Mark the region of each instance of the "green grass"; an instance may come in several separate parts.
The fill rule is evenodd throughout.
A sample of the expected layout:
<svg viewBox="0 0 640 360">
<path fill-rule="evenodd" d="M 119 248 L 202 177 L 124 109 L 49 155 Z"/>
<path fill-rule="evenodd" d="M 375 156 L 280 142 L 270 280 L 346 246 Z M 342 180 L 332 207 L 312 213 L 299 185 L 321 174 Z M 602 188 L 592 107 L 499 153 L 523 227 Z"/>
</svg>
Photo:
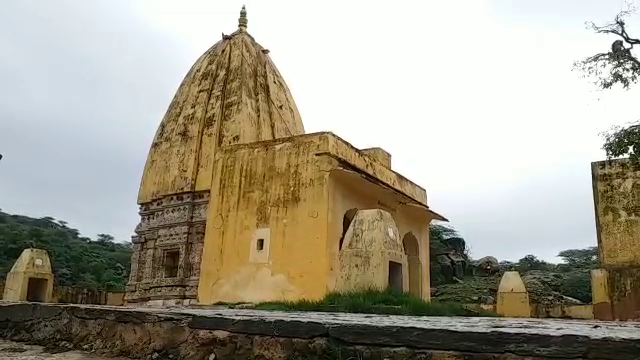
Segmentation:
<svg viewBox="0 0 640 360">
<path fill-rule="evenodd" d="M 479 309 L 469 309 L 460 303 L 432 301 L 428 303 L 419 298 L 412 295 L 398 292 L 390 289 L 384 290 L 371 289 L 344 293 L 329 293 L 322 300 L 316 301 L 303 300 L 292 302 L 281 301 L 256 304 L 256 309 L 267 310 L 294 311 L 344 312 L 357 313 L 403 315 L 426 316 L 496 316 L 495 313 Z"/>
</svg>

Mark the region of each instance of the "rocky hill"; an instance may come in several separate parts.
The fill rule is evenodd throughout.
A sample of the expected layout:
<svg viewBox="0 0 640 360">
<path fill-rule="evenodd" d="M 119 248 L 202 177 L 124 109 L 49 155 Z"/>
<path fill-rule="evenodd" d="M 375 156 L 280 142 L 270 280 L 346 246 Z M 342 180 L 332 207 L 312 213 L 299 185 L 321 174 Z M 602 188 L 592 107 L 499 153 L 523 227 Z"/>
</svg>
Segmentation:
<svg viewBox="0 0 640 360">
<path fill-rule="evenodd" d="M 571 304 L 591 302 L 590 270 L 597 266 L 597 248 L 573 249 L 562 251 L 558 256 L 564 260 L 559 264 L 552 264 L 538 259 L 533 255 L 528 255 L 516 262 L 500 261 L 492 257 L 486 257 L 475 261 L 470 258 L 466 243 L 453 228 L 434 223 L 431 227 L 431 265 L 432 297 L 437 300 L 492 304 L 495 300 L 499 282 L 504 271 L 511 270 L 519 271 L 530 294 L 531 301 L 540 304 Z"/>
</svg>

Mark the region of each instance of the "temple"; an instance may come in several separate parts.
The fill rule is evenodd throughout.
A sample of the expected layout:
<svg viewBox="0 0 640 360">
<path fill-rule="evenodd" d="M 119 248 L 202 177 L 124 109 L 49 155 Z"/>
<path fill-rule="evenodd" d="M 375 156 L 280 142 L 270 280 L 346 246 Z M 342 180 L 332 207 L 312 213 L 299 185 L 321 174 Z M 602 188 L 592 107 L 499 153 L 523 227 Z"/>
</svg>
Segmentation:
<svg viewBox="0 0 640 360">
<path fill-rule="evenodd" d="M 218 302 L 255 302 L 277 300 L 319 299 L 328 292 L 370 287 L 394 287 L 429 300 L 429 225 L 432 220 L 447 220 L 428 208 L 426 190 L 392 170 L 390 154 L 381 148 L 357 149 L 331 132 L 305 134 L 302 120 L 290 91 L 265 49 L 248 33 L 246 11 L 243 6 L 237 31 L 223 37 L 195 62 L 177 91 L 155 135 L 144 170 L 138 197 L 141 221 L 135 230 L 130 278 L 126 290 L 125 302 L 146 305 L 212 304 Z"/>
</svg>

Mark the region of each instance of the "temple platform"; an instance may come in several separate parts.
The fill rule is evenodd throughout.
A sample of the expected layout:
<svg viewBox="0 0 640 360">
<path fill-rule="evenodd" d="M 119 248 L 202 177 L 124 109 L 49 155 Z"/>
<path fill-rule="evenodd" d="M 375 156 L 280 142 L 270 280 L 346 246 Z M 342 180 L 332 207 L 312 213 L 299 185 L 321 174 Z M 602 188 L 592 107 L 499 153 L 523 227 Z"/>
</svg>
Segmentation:
<svg viewBox="0 0 640 360">
<path fill-rule="evenodd" d="M 135 359 L 180 359 L 191 360 L 214 359 L 327 359 L 417 359 L 608 359 L 625 360 L 640 359 L 640 323 L 535 319 L 437 317 L 414 317 L 358 314 L 264 311 L 237 309 L 169 308 L 139 308 L 27 303 L 0 303 L 0 339 L 31 343 L 55 349 L 61 346 L 88 351 L 105 356 L 120 356 Z"/>
</svg>

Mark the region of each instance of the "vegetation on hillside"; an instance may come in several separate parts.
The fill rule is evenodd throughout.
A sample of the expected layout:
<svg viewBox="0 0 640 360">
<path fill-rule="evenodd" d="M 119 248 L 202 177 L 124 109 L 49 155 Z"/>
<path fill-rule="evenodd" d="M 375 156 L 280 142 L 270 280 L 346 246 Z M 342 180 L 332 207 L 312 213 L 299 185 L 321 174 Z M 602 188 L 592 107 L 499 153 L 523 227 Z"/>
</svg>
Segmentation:
<svg viewBox="0 0 640 360">
<path fill-rule="evenodd" d="M 627 9 L 619 13 L 612 22 L 602 25 L 597 25 L 591 21 L 586 24 L 595 33 L 609 36 L 614 40 L 608 51 L 595 54 L 575 63 L 574 67 L 588 77 L 592 78 L 596 87 L 603 90 L 607 90 L 619 86 L 626 91 L 638 82 L 640 74 L 640 61 L 633 46 L 640 45 L 640 38 L 630 36 L 626 19 L 635 13 L 635 8 L 630 5 Z M 637 120 L 625 126 L 616 126 L 603 134 L 604 140 L 603 149 L 609 159 L 614 158 L 628 156 L 634 165 L 640 166 L 640 121 Z"/>
<path fill-rule="evenodd" d="M 56 283 L 65 286 L 79 286 L 88 288 L 113 290 L 123 288 L 127 280 L 130 268 L 131 244 L 116 243 L 111 235 L 99 234 L 96 240 L 80 236 L 78 230 L 68 227 L 64 221 L 57 221 L 51 217 L 39 218 L 17 215 L 11 215 L 0 211 L 0 269 L 0 279 L 4 280 L 6 274 L 24 249 L 30 247 L 43 249 L 47 251 L 51 259 Z"/>
</svg>

